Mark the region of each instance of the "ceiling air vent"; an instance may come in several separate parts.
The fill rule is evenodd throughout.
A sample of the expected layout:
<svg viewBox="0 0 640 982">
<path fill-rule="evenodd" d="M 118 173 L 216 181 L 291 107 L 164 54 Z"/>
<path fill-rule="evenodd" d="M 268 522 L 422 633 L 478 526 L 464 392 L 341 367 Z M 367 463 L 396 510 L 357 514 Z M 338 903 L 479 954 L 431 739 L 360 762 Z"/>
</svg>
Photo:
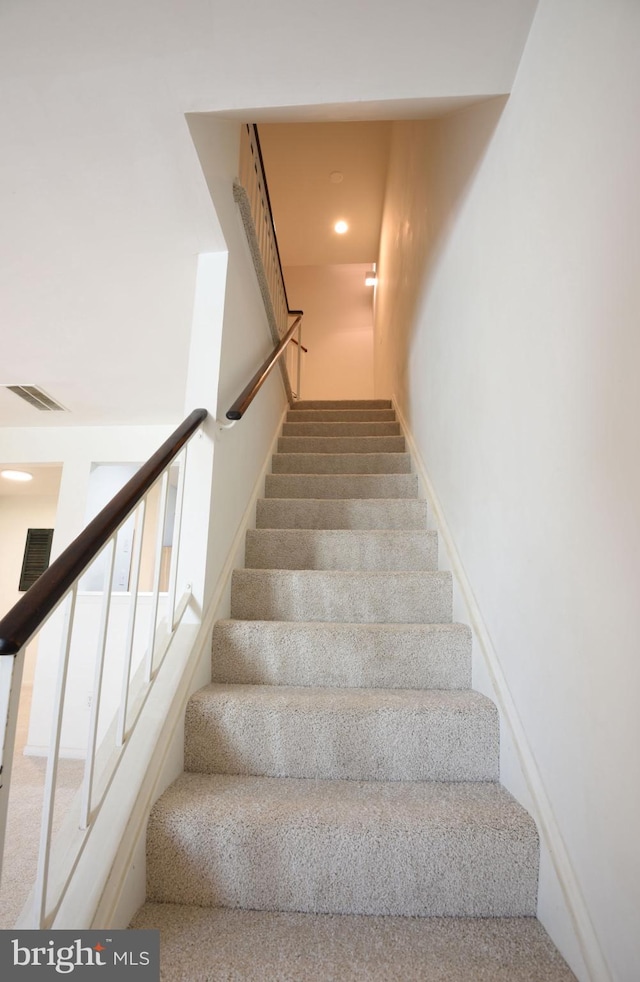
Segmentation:
<svg viewBox="0 0 640 982">
<path fill-rule="evenodd" d="M 64 407 L 58 403 L 49 396 L 41 389 L 35 385 L 25 384 L 20 385 L 16 384 L 3 386 L 40 411 L 66 411 Z"/>
</svg>

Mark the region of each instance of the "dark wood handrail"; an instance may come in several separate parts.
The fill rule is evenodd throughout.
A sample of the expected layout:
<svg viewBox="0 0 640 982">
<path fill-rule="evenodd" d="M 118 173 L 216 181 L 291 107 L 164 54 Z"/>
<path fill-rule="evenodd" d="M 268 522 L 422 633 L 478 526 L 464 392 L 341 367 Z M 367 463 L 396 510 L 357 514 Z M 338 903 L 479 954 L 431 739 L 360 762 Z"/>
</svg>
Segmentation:
<svg viewBox="0 0 640 982">
<path fill-rule="evenodd" d="M 301 312 L 296 318 L 286 334 L 263 363 L 236 400 L 226 413 L 226 418 L 235 421 L 241 419 L 249 406 L 266 380 L 268 376 L 282 355 L 298 326 L 302 317 Z"/>
<path fill-rule="evenodd" d="M 276 252 L 285 300 L 289 314 L 292 315 L 302 314 L 302 311 L 293 311 L 289 308 L 289 304 L 277 237 L 276 233 L 273 213 L 266 174 L 266 173 L 257 124 L 246 124 L 252 126 L 254 134 L 266 199 Z"/>
<path fill-rule="evenodd" d="M 50 566 L 6 615 L 0 621 L 0 655 L 15 655 L 32 636 L 113 534 L 207 417 L 207 409 L 195 409 L 161 446 Z"/>
<path fill-rule="evenodd" d="M 291 342 L 297 346 L 300 346 L 302 351 L 306 353 L 308 353 L 308 349 L 303 345 L 299 345 L 299 343 L 295 338 L 291 338 Z"/>
</svg>

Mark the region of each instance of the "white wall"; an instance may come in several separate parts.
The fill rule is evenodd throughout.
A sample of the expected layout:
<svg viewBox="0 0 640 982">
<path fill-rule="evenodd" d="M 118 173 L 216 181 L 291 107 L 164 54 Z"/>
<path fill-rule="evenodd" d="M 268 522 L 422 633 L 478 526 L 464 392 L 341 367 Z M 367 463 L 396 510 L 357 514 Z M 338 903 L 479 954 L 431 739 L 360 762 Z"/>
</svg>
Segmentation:
<svg viewBox="0 0 640 982">
<path fill-rule="evenodd" d="M 28 528 L 55 528 L 57 499 L 56 495 L 39 496 L 1 494 L 0 499 L 0 554 L 2 558 L 0 565 L 0 617 L 4 615 L 23 595 L 18 589 Z M 32 685 L 37 645 L 33 643 L 27 648 L 23 680 L 23 685 L 28 686 Z"/>
<path fill-rule="evenodd" d="M 366 264 L 286 267 L 284 271 L 289 302 L 292 309 L 304 309 L 303 345 L 309 349 L 302 356 L 301 398 L 305 400 L 322 399 L 362 399 L 373 398 L 373 288 L 364 286 L 365 273 L 372 267 Z"/>
<path fill-rule="evenodd" d="M 0 9 L 0 131 L 4 136 L 0 165 L 0 319 L 4 329 L 2 382 L 38 382 L 70 409 L 72 415 L 36 425 L 176 422 L 184 401 L 197 255 L 225 248 L 183 117 L 188 112 L 452 96 L 469 96 L 509 90 L 536 0 L 402 0 L 372 0 L 365 9 L 355 0 L 327 0 L 319 9 L 288 0 L 256 5 L 255 0 L 192 0 L 186 5 L 173 0 L 111 0 L 107 5 L 77 0 L 33 0 L 29 4 L 3 3 Z M 33 425 L 35 411 L 0 389 L 0 425 Z"/>
<path fill-rule="evenodd" d="M 377 354 L 391 357 L 390 375 L 378 365 L 378 395 L 396 393 L 413 430 L 539 772 L 556 844 L 567 856 L 578 883 L 567 884 L 581 927 L 592 979 L 609 977 L 598 959 L 598 943 L 615 982 L 633 982 L 640 962 L 640 852 L 637 832 L 640 819 L 640 717 L 637 713 L 640 555 L 638 424 L 640 415 L 638 311 L 640 307 L 640 130 L 640 6 L 624 0 L 542 0 L 511 96 L 499 120 L 493 105 L 469 110 L 432 125 L 429 132 L 397 124 L 383 228 Z M 566 951 L 572 945 L 543 877 L 539 915 Z M 389 314 L 403 289 L 409 293 L 399 324 Z"/>
</svg>

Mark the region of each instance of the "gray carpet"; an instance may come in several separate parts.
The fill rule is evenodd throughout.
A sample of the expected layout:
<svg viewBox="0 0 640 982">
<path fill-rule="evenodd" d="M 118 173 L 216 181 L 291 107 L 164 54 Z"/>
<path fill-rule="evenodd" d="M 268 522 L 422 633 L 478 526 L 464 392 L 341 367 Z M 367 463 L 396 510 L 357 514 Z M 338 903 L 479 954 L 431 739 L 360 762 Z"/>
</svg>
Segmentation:
<svg viewBox="0 0 640 982">
<path fill-rule="evenodd" d="M 161 979 L 165 982 L 575 982 L 575 978 L 535 918 L 473 919 L 435 919 L 318 915 L 210 909 L 149 903 L 137 915 L 131 927 L 161 929 Z"/>
<path fill-rule="evenodd" d="M 499 716 L 491 701 L 471 690 L 471 636 L 467 626 L 452 623 L 452 575 L 437 570 L 437 535 L 427 530 L 427 511 L 389 403 L 366 401 L 301 402 L 290 411 L 257 514 L 257 528 L 247 533 L 246 568 L 233 573 L 230 617 L 213 628 L 213 683 L 194 695 L 186 711 L 185 772 L 162 796 L 152 810 L 147 831 L 147 900 L 132 926 L 161 928 L 163 979 L 320 982 L 361 980 L 455 982 L 568 982 L 573 976 L 536 920 L 539 844 L 533 819 L 499 783 Z"/>
</svg>

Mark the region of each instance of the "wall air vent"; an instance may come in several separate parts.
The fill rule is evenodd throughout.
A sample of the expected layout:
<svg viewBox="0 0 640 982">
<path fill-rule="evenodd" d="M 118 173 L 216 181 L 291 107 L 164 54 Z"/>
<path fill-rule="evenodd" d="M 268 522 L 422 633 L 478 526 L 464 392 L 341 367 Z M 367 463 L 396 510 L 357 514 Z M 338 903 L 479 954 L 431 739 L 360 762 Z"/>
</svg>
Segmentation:
<svg viewBox="0 0 640 982">
<path fill-rule="evenodd" d="M 49 563 L 54 529 L 36 529 L 28 528 L 27 537 L 19 585 L 18 590 L 22 592 L 27 591 L 39 577 L 48 567 Z"/>
<path fill-rule="evenodd" d="M 58 403 L 37 386 L 29 384 L 15 384 L 2 386 L 12 392 L 38 410 L 47 412 L 54 411 L 66 411 L 64 407 Z"/>
</svg>

